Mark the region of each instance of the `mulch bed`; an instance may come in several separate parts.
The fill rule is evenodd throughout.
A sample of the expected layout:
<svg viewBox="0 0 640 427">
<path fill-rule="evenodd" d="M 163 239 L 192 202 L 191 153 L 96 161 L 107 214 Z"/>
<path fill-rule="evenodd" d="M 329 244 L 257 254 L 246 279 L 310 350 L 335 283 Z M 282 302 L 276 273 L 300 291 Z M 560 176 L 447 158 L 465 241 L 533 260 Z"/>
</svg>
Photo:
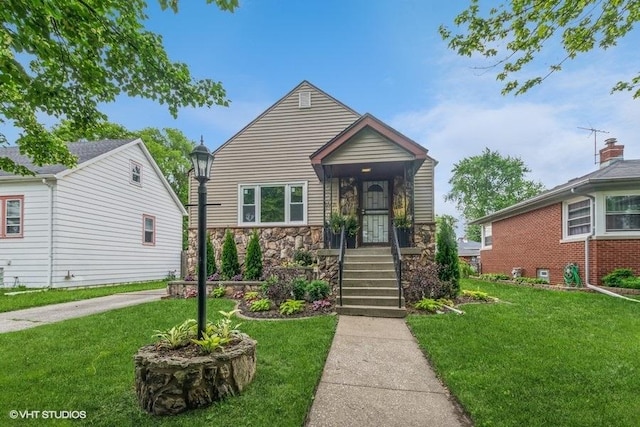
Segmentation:
<svg viewBox="0 0 640 427">
<path fill-rule="evenodd" d="M 315 316 L 331 314 L 335 312 L 334 308 L 335 302 L 331 300 L 332 306 L 322 308 L 317 310 L 313 310 L 313 304 L 308 302 L 305 303 L 304 310 L 298 313 L 287 315 L 281 315 L 277 307 L 274 303 L 269 311 L 253 312 L 249 310 L 250 305 L 243 299 L 241 300 L 236 300 L 238 303 L 238 308 L 243 316 L 258 319 L 286 319 L 310 317 Z"/>
</svg>

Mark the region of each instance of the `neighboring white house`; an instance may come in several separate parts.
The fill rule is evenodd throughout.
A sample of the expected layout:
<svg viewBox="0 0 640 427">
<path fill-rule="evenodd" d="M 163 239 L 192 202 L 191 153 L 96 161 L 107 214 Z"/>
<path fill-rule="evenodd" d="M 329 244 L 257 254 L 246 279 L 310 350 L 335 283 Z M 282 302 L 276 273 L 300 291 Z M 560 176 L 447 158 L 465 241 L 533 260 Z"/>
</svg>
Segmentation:
<svg viewBox="0 0 640 427">
<path fill-rule="evenodd" d="M 142 141 L 142 139 L 69 143 L 69 149 L 78 159 L 77 167 L 70 169 L 60 165 L 38 167 L 34 165 L 14 147 L 0 148 L 0 157 L 8 157 L 35 172 L 36 176 L 19 176 L 0 171 L 0 284 L 4 286 L 24 285 L 30 287 L 65 287 L 141 281 L 166 278 L 171 271 L 179 271 L 182 242 L 182 220 L 186 212 Z"/>
</svg>

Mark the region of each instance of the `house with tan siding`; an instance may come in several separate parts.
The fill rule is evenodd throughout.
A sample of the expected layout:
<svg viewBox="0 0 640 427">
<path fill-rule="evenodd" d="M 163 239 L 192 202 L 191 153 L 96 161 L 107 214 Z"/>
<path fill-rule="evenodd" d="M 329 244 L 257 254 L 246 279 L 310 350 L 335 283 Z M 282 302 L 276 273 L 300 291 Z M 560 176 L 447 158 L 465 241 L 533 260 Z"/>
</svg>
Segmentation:
<svg viewBox="0 0 640 427">
<path fill-rule="evenodd" d="M 601 285 L 601 278 L 616 268 L 632 268 L 636 275 L 640 275 L 640 159 L 624 160 L 624 146 L 617 144 L 615 137 L 605 140 L 606 145 L 600 152 L 600 166 L 598 170 L 560 185 L 539 195 L 471 222 L 482 226 L 481 268 L 483 273 L 501 273 L 509 275 L 517 267 L 523 276 L 543 278 L 554 284 L 563 284 L 565 267 L 570 264 L 577 265 L 582 284 Z"/>
<path fill-rule="evenodd" d="M 250 233 L 255 229 L 259 233 L 266 265 L 278 265 L 291 260 L 296 249 L 311 251 L 316 256 L 326 250 L 335 250 L 330 241 L 328 226 L 332 214 L 356 217 L 358 229 L 353 244 L 359 248 L 374 246 L 389 247 L 392 239 L 394 216 L 404 213 L 411 223 L 409 244 L 413 248 L 405 252 L 426 258 L 433 255 L 435 228 L 433 194 L 435 161 L 424 147 L 370 114 L 360 114 L 310 83 L 303 81 L 214 151 L 211 178 L 207 183 L 208 203 L 220 205 L 207 207 L 207 224 L 219 260 L 224 232 L 229 229 L 235 234 L 239 252 L 242 259 Z M 189 251 L 189 270 L 195 271 L 197 220 L 197 209 L 193 205 L 190 212 Z M 197 202 L 197 181 L 192 178 L 190 190 L 191 205 Z"/>
<path fill-rule="evenodd" d="M 14 147 L 0 148 L 0 157 L 8 157 L 34 172 L 34 176 L 22 176 L 0 171 L 0 286 L 57 287 L 84 286 L 163 279 L 172 271 L 177 273 L 180 269 L 182 242 L 182 221 L 186 211 L 166 180 L 141 139 L 69 143 L 69 151 L 79 159 L 76 167 L 68 168 L 62 165 L 35 166 Z"/>
</svg>

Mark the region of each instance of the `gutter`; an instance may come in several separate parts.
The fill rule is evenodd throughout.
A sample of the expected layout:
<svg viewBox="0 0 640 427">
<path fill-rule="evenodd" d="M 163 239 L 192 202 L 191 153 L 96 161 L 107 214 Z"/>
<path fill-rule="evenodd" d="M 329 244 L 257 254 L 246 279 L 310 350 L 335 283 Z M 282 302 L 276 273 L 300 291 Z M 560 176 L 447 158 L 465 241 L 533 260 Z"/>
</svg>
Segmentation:
<svg viewBox="0 0 640 427">
<path fill-rule="evenodd" d="M 48 234 L 48 251 L 47 274 L 47 287 L 50 288 L 52 287 L 53 279 L 53 190 L 53 184 L 49 183 L 46 178 L 42 178 L 42 183 L 48 187 L 49 198 L 49 207 Z"/>
</svg>

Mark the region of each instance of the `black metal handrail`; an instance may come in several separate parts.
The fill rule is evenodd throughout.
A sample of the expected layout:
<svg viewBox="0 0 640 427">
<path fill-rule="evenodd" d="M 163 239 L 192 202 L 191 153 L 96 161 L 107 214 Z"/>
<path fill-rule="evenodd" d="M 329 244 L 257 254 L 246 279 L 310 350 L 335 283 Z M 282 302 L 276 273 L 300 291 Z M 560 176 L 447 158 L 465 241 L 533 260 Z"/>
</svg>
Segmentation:
<svg viewBox="0 0 640 427">
<path fill-rule="evenodd" d="M 398 287 L 398 308 L 402 308 L 402 257 L 400 251 L 400 245 L 399 247 L 397 228 L 392 226 L 393 233 L 393 237 L 391 242 L 392 246 L 392 254 L 395 268 Z"/>
<path fill-rule="evenodd" d="M 339 303 L 341 307 L 343 305 L 342 298 L 343 271 L 344 259 L 346 243 L 345 232 L 345 227 L 346 226 L 342 225 L 340 239 L 340 243 L 338 261 L 338 271 L 339 293 Z"/>
</svg>

